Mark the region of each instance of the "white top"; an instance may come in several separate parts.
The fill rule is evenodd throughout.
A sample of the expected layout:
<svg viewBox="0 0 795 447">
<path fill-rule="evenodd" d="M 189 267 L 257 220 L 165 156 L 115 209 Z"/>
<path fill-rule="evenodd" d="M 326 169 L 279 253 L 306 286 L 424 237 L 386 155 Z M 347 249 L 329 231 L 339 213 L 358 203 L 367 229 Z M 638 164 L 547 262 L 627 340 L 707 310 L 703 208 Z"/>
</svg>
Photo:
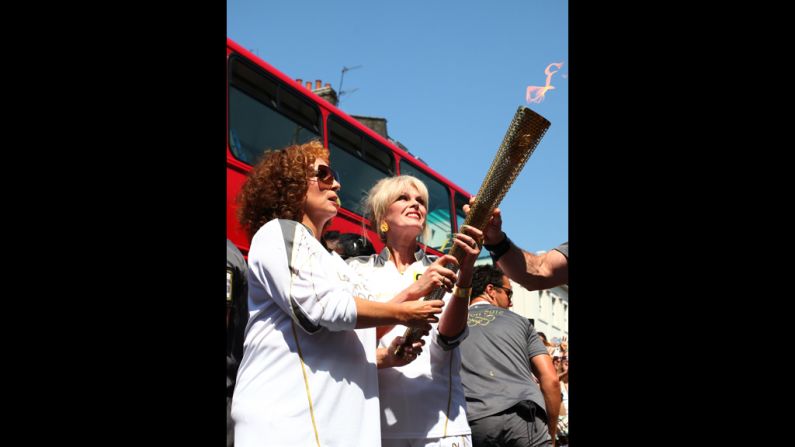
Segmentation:
<svg viewBox="0 0 795 447">
<path fill-rule="evenodd" d="M 378 370 L 381 417 L 381 437 L 387 439 L 412 438 L 434 438 L 471 433 L 466 416 L 466 403 L 459 373 L 461 362 L 458 344 L 468 335 L 468 328 L 456 339 L 444 344 L 438 337 L 437 324 L 433 324 L 432 332 L 424 338 L 426 343 L 420 356 L 408 365 Z M 435 259 L 418 250 L 415 254 L 416 262 L 410 265 L 403 274 L 399 273 L 386 248 L 380 254 L 348 259 L 349 264 L 368 281 L 368 286 L 377 301 L 388 301 L 418 278 Z M 406 326 L 397 325 L 379 340 L 379 347 L 386 347 L 395 337 L 404 335 Z M 446 304 L 452 297 L 449 293 L 443 298 Z"/>
<path fill-rule="evenodd" d="M 364 284 L 339 256 L 329 254 L 305 226 L 291 220 L 272 220 L 258 230 L 253 239 L 249 254 L 249 320 L 246 330 L 244 348 L 232 404 L 232 416 L 235 422 L 235 445 L 239 447 L 260 446 L 380 446 L 380 431 L 377 374 L 375 355 L 375 329 L 353 330 L 357 316 L 354 295 L 370 299 Z"/>
</svg>

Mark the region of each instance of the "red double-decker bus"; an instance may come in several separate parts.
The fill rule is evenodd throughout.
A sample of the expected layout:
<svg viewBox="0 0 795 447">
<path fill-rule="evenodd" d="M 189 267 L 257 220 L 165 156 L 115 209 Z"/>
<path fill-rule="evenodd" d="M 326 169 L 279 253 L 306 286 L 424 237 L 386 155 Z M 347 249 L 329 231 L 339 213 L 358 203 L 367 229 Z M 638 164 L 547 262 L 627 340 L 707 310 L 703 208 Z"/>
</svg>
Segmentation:
<svg viewBox="0 0 795 447">
<path fill-rule="evenodd" d="M 470 194 L 441 175 L 409 153 L 383 137 L 231 40 L 227 39 L 227 236 L 247 256 L 250 243 L 249 238 L 240 227 L 236 215 L 236 196 L 251 167 L 265 151 L 279 149 L 292 144 L 299 144 L 318 138 L 330 151 L 332 167 L 339 173 L 342 187 L 338 194 L 342 203 L 337 216 L 328 228 L 343 233 L 363 234 L 363 223 L 369 223 L 362 215 L 362 200 L 378 179 L 400 174 L 409 174 L 422 180 L 429 189 L 429 205 L 427 219 L 430 230 L 429 240 L 421 241 L 430 255 L 449 251 L 449 239 L 463 222 L 465 216 L 461 206 L 469 202 Z M 378 252 L 384 247 L 376 233 L 367 229 L 366 236 Z"/>
</svg>

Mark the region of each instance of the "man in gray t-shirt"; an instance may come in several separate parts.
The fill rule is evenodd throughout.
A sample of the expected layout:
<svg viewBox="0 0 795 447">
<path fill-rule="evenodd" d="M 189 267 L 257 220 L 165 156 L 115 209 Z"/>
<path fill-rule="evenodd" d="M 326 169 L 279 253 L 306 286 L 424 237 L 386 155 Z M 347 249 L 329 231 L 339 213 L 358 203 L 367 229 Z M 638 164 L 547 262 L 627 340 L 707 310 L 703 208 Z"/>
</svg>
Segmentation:
<svg viewBox="0 0 795 447">
<path fill-rule="evenodd" d="M 558 376 L 545 347 L 529 320 L 508 310 L 513 292 L 508 278 L 500 269 L 490 266 L 479 266 L 474 269 L 468 322 L 469 336 L 460 346 L 462 359 L 461 376 L 467 403 L 467 414 L 472 433 L 473 446 L 524 445 L 530 446 L 551 445 L 555 435 L 561 398 Z M 539 386 L 532 380 L 531 371 L 539 380 Z"/>
</svg>

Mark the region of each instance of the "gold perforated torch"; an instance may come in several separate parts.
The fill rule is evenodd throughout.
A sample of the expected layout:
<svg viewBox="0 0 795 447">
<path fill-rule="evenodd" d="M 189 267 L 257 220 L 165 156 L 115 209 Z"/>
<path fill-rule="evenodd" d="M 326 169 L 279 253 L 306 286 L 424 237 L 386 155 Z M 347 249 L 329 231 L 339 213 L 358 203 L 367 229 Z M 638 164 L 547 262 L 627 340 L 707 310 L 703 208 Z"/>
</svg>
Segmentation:
<svg viewBox="0 0 795 447">
<path fill-rule="evenodd" d="M 498 206 L 551 124 L 548 120 L 524 106 L 520 106 L 515 114 L 504 138 L 484 179 L 464 223 L 483 231 L 487 225 L 494 209 Z M 409 346 L 420 339 L 422 335 L 422 330 L 415 328 L 408 328 L 404 334 L 406 338 L 404 345 L 398 346 L 395 351 L 395 355 L 402 356 L 404 346 Z M 437 287 L 426 296 L 424 300 L 442 299 L 445 293 L 444 287 Z M 449 254 L 453 256 L 460 262 L 463 258 L 465 253 L 460 247 L 454 244 Z M 445 267 L 457 272 L 458 267 L 449 262 Z"/>
</svg>

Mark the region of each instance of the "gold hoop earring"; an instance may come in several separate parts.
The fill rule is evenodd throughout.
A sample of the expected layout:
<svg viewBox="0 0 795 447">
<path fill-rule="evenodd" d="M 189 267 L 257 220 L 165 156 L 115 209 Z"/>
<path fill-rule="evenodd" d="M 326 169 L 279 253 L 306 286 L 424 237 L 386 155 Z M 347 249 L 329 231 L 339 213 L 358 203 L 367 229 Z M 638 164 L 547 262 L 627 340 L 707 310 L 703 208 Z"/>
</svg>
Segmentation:
<svg viewBox="0 0 795 447">
<path fill-rule="evenodd" d="M 387 222 L 385 221 L 383 221 L 380 226 L 380 230 L 383 234 L 384 233 L 388 232 L 389 228 L 389 226 Z"/>
</svg>

